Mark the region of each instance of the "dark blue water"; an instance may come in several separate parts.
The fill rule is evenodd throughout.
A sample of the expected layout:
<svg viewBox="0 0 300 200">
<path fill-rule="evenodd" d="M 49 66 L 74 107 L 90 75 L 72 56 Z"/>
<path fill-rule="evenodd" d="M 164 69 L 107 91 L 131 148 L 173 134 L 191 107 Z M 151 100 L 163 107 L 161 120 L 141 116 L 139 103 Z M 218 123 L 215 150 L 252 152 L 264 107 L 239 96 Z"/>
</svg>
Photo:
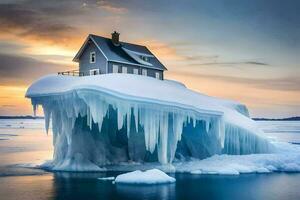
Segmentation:
<svg viewBox="0 0 300 200">
<path fill-rule="evenodd" d="M 254 200 L 258 199 L 267 200 L 300 200 L 300 173 L 245 174 L 237 176 L 203 175 L 179 174 L 170 174 L 176 178 L 176 183 L 172 184 L 148 186 L 142 186 L 122 185 L 114 184 L 110 181 L 103 181 L 96 179 L 100 177 L 114 176 L 118 173 L 51 173 L 40 170 L 21 167 L 15 164 L 34 163 L 39 163 L 47 159 L 51 159 L 52 153 L 52 135 L 47 136 L 43 133 L 44 121 L 17 121 L 19 120 L 6 121 L 0 120 L 0 140 L 0 159 L 0 200 L 31 200 L 42 199 L 51 200 L 71 200 L 110 199 L 130 200 L 139 199 L 145 199 L 150 200 L 155 199 L 162 200 L 166 199 L 195 200 L 206 199 L 210 200 L 219 199 L 223 200 L 228 199 Z M 282 130 L 299 130 L 299 122 L 274 123 L 264 122 L 262 128 L 267 129 L 266 133 L 270 136 L 278 138 L 284 141 L 299 141 L 299 133 L 292 132 L 288 134 L 279 132 Z"/>
<path fill-rule="evenodd" d="M 96 199 L 119 199 L 124 200 L 145 199 L 149 200 L 160 199 L 180 199 L 184 200 L 207 199 L 219 199 L 223 200 L 228 199 L 238 199 L 247 200 L 266 199 L 279 200 L 284 199 L 295 200 L 300 199 L 300 174 L 277 173 L 271 174 L 252 174 L 236 176 L 200 175 L 180 174 L 176 174 L 176 184 L 166 184 L 150 186 L 139 186 L 119 184 L 114 184 L 110 181 L 102 181 L 97 179 L 105 174 L 99 174 L 54 173 L 50 173 L 45 175 L 27 176 L 12 176 L 0 178 L 0 199 L 20 199 L 24 200 L 39 199 L 59 199 L 63 200 Z M 105 176 L 117 175 L 109 173 Z"/>
</svg>

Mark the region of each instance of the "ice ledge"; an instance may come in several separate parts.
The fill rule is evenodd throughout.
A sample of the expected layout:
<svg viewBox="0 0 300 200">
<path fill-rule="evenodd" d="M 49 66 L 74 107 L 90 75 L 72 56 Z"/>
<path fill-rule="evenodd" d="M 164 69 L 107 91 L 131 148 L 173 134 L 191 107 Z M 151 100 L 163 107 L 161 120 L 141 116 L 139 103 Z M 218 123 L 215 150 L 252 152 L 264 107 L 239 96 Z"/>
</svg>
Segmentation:
<svg viewBox="0 0 300 200">
<path fill-rule="evenodd" d="M 154 78 L 130 74 L 105 74 L 102 75 L 78 77 L 55 75 L 49 75 L 41 78 L 31 85 L 27 91 L 26 97 L 31 98 L 46 96 L 51 96 L 69 92 L 80 89 L 85 89 L 96 90 L 123 98 L 135 100 L 147 101 L 155 103 L 172 105 L 192 109 L 196 111 L 210 113 L 216 115 L 223 115 L 225 120 L 231 123 L 244 128 L 253 130 L 253 132 L 259 132 L 256 127 L 256 125 L 248 116 L 248 111 L 245 105 L 232 101 L 208 96 L 191 90 L 185 87 L 181 83 L 177 82 L 173 83 L 168 80 L 164 81 L 155 79 Z"/>
<path fill-rule="evenodd" d="M 184 87 L 178 83 L 176 84 L 170 84 L 170 81 L 163 81 L 148 77 L 138 75 L 126 74 L 105 74 L 101 75 L 80 77 L 53 75 L 46 76 L 33 83 L 28 89 L 25 96 L 29 98 L 36 97 L 57 95 L 73 91 L 73 90 L 84 89 L 96 90 L 102 92 L 122 98 L 147 101 L 153 103 L 168 104 L 168 105 L 172 104 L 187 107 L 220 115 L 223 113 L 222 108 L 217 103 L 211 102 L 207 98 L 207 96 L 194 92 Z"/>
<path fill-rule="evenodd" d="M 80 166 L 87 164 L 95 168 L 130 160 L 138 161 L 154 159 L 162 164 L 172 163 L 176 155 L 179 159 L 185 157 L 203 158 L 221 153 L 234 154 L 269 153 L 271 146 L 267 140 L 258 136 L 259 132 L 254 123 L 247 115 L 247 108 L 237 103 L 208 96 L 194 92 L 177 83 L 172 83 L 142 76 L 125 74 L 107 74 L 97 76 L 75 77 L 51 75 L 43 78 L 31 85 L 26 94 L 32 101 L 33 106 L 42 105 L 44 111 L 47 131 L 49 127 L 50 118 L 52 118 L 53 141 L 55 150 L 54 159 L 52 165 L 53 170 L 70 170 L 81 171 Z"/>
</svg>

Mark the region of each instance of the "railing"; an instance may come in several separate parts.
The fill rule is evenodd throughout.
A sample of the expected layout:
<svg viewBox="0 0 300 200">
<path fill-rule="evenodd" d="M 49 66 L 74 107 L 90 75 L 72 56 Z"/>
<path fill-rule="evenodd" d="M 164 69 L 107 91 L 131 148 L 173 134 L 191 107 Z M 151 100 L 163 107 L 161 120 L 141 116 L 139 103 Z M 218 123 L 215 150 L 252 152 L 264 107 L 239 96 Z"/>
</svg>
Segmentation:
<svg viewBox="0 0 300 200">
<path fill-rule="evenodd" d="M 79 71 L 80 70 L 69 70 L 71 71 L 58 72 L 58 75 L 62 75 L 75 76 L 84 76 L 84 73 Z"/>
</svg>

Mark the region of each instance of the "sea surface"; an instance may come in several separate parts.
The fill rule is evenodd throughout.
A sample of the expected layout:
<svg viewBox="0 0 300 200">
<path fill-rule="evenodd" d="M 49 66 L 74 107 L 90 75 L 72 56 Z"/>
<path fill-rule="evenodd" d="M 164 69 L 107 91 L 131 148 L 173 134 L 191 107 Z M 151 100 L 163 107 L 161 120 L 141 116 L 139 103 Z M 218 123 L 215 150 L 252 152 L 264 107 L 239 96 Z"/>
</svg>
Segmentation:
<svg viewBox="0 0 300 200">
<path fill-rule="evenodd" d="M 184 200 L 195 199 L 241 199 L 245 200 L 250 199 L 286 199 L 293 200 L 300 199 L 300 173 L 245 174 L 234 176 L 208 175 L 176 174 L 169 174 L 176 178 L 176 183 L 172 184 L 149 186 L 136 186 L 113 184 L 113 181 L 104 181 L 96 178 L 103 177 L 115 176 L 120 173 L 113 172 L 103 173 L 70 173 L 64 172 L 56 173 L 48 172 L 34 168 L 35 165 L 51 159 L 53 151 L 51 130 L 48 136 L 44 130 L 44 124 L 43 120 L 25 120 L 21 119 L 11 120 L 6 120 L 2 119 L 0 122 L 0 200 L 6 200 L 19 199 L 24 200 L 47 199 L 58 199 L 71 200 L 82 199 L 86 200 L 93 199 L 157 199 L 161 200 L 166 199 L 180 199 Z M 259 121 L 258 124 L 265 132 L 265 136 L 273 140 L 300 144 L 300 121 Z"/>
</svg>

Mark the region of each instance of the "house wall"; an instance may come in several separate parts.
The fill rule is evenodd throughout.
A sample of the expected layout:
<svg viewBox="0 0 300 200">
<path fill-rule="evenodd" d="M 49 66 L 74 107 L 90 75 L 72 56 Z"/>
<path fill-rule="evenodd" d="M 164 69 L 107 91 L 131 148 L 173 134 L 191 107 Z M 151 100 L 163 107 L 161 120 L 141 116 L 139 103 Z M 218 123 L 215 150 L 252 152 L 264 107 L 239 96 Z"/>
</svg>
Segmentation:
<svg viewBox="0 0 300 200">
<path fill-rule="evenodd" d="M 102 74 L 107 73 L 106 69 L 106 59 L 102 53 L 95 45 L 93 42 L 90 42 L 86 47 L 84 51 L 79 59 L 79 71 L 83 73 L 84 76 L 89 75 L 90 75 L 90 70 L 95 69 L 99 69 L 101 75 Z M 96 52 L 96 62 L 94 63 L 90 63 L 90 52 Z"/>
<path fill-rule="evenodd" d="M 109 61 L 108 64 L 108 73 L 113 73 L 113 65 L 118 65 L 119 67 L 119 73 L 122 73 L 121 69 L 123 65 L 124 66 L 127 67 L 127 73 L 129 74 L 133 74 L 133 70 L 134 68 L 139 70 L 139 75 L 143 74 L 142 73 L 142 69 L 147 69 L 147 76 L 154 77 L 155 79 L 155 72 L 158 72 L 160 74 L 160 78 L 162 81 L 163 77 L 163 71 L 159 70 L 146 68 L 138 66 L 127 64 L 119 63 L 117 62 L 113 62 Z"/>
</svg>

